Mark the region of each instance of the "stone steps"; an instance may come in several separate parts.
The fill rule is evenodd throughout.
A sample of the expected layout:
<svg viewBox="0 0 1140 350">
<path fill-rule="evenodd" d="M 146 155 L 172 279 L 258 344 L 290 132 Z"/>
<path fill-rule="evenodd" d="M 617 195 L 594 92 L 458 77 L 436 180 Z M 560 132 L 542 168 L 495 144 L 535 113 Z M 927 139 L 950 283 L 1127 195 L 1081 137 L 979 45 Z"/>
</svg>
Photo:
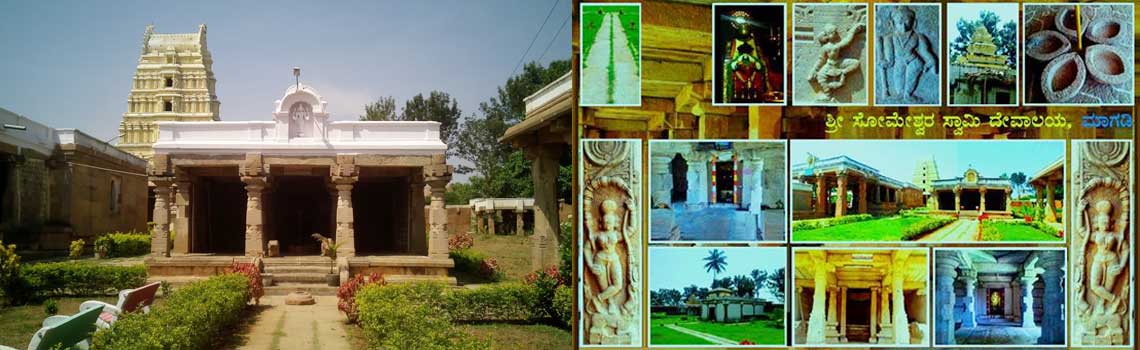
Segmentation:
<svg viewBox="0 0 1140 350">
<path fill-rule="evenodd" d="M 265 273 L 280 274 L 295 274 L 299 273 L 318 274 L 327 274 L 335 271 L 332 265 L 323 266 L 301 265 L 267 265 L 263 268 Z"/>
<path fill-rule="evenodd" d="M 299 283 L 325 285 L 326 283 L 326 277 L 328 274 L 327 272 L 318 274 L 310 273 L 273 273 L 273 279 L 274 283 Z"/>
</svg>

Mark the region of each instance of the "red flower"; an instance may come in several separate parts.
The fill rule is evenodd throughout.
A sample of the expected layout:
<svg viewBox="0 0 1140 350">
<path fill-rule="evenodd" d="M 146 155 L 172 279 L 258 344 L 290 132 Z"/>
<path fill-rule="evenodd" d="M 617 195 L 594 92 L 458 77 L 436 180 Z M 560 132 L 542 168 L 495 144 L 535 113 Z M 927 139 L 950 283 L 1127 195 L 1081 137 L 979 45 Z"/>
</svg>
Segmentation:
<svg viewBox="0 0 1140 350">
<path fill-rule="evenodd" d="M 741 345 L 755 345 L 755 344 L 748 340 L 749 339 L 744 339 L 738 344 Z"/>
<path fill-rule="evenodd" d="M 234 262 L 227 272 L 245 275 L 249 281 L 248 290 L 256 305 L 259 305 L 259 300 L 264 294 L 260 269 L 252 263 L 244 263 Z"/>
</svg>

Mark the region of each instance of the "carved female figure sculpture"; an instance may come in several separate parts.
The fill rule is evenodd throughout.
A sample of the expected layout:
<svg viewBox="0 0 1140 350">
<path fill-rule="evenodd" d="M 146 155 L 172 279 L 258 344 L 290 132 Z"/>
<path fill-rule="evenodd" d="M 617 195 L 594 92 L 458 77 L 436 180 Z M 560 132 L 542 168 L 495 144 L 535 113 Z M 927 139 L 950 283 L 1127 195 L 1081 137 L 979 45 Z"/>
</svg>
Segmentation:
<svg viewBox="0 0 1140 350">
<path fill-rule="evenodd" d="M 1094 250 L 1092 261 L 1089 267 L 1088 289 L 1094 297 L 1092 315 L 1103 315 L 1107 313 L 1115 313 L 1124 298 L 1118 298 L 1113 291 L 1117 278 L 1126 266 L 1129 258 L 1127 247 L 1123 246 L 1128 243 L 1122 240 L 1125 233 L 1111 230 L 1111 215 L 1113 211 L 1112 204 L 1106 200 L 1098 200 L 1092 207 L 1092 218 L 1086 213 L 1086 226 L 1093 230 L 1085 237 L 1092 241 Z M 1127 220 L 1126 213 L 1119 220 Z M 1116 225 L 1121 228 L 1126 225 Z"/>
<path fill-rule="evenodd" d="M 852 43 L 855 36 L 865 28 L 865 19 L 861 19 L 841 36 L 837 27 L 833 24 L 825 24 L 820 31 L 815 34 L 815 39 L 821 47 L 821 57 L 811 71 L 811 79 L 818 83 L 820 90 L 818 100 L 832 102 L 836 100 L 831 92 L 844 86 L 847 75 L 859 68 L 860 60 L 853 58 L 841 58 L 841 51 Z"/>
<path fill-rule="evenodd" d="M 632 199 L 627 199 L 624 204 L 626 211 L 624 216 L 619 213 L 621 208 L 615 199 L 604 199 L 600 206 L 601 217 L 600 228 L 591 211 L 585 211 L 587 243 L 584 247 L 585 263 L 595 280 L 600 291 L 587 301 L 594 312 L 591 316 L 589 333 L 593 343 L 611 343 L 605 339 L 621 339 L 628 342 L 630 335 L 628 330 L 637 306 L 636 299 L 632 292 L 632 286 L 627 287 L 626 276 L 620 248 L 628 247 L 629 237 L 637 231 L 632 219 L 634 205 Z"/>
<path fill-rule="evenodd" d="M 901 102 L 923 102 L 915 93 L 918 83 L 926 72 L 938 73 L 937 66 L 938 61 L 928 38 L 915 30 L 915 12 L 906 6 L 896 6 L 890 17 L 894 32 L 882 35 L 879 39 L 882 49 L 880 56 L 885 77 L 883 81 L 886 88 L 884 92 L 887 97 L 901 98 Z"/>
</svg>

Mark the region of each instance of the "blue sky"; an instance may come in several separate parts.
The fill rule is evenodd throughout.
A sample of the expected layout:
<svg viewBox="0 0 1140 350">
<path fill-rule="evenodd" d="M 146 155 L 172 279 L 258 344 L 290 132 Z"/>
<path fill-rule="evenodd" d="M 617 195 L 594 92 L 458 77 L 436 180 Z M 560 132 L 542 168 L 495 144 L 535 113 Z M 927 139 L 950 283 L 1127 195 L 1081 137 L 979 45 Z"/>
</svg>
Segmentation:
<svg viewBox="0 0 1140 350">
<path fill-rule="evenodd" d="M 790 158 L 793 166 L 806 162 L 807 152 L 821 159 L 844 155 L 877 169 L 882 173 L 897 180 L 911 182 L 919 159 L 928 159 L 933 156 L 941 178 L 961 177 L 969 166 L 977 169 L 983 177 L 997 177 L 1004 173 L 1022 172 L 1030 177 L 1064 155 L 1064 141 L 1029 141 L 951 140 L 929 141 L 925 140 L 907 141 L 843 140 L 792 140 L 790 147 Z"/>
<path fill-rule="evenodd" d="M 656 290 L 665 288 L 678 290 L 683 292 L 683 288 L 694 284 L 700 287 L 709 287 L 714 276 L 704 268 L 704 259 L 713 248 L 725 251 L 727 265 L 725 271 L 719 274 L 717 278 L 740 275 L 749 275 L 753 269 L 772 271 L 786 266 L 788 252 L 786 248 L 780 247 L 722 247 L 718 248 L 696 247 L 650 247 L 649 290 Z M 774 295 L 763 289 L 759 297 L 768 300 L 774 300 Z"/>
<path fill-rule="evenodd" d="M 525 61 L 538 60 L 549 43 L 553 43 L 541 61 L 570 58 L 570 22 L 560 28 L 571 12 L 571 0 L 504 1 L 337 1 L 202 1 L 184 2 L 156 1 L 41 1 L 21 0 L 0 2 L 0 78 L 0 106 L 55 128 L 77 128 L 104 140 L 115 138 L 141 48 L 142 32 L 152 22 L 159 33 L 192 33 L 201 22 L 208 25 L 208 46 L 213 56 L 222 120 L 268 120 L 274 103 L 293 80 L 291 67 L 302 66 L 302 81 L 315 87 L 328 102 L 333 120 L 354 119 L 363 112 L 363 105 L 381 96 L 393 95 L 401 108 L 404 100 L 421 92 L 443 90 L 456 98 L 465 116 L 476 112 L 479 103 L 487 101 L 508 78 L 556 1 L 557 5 Z"/>
<path fill-rule="evenodd" d="M 980 18 L 980 14 L 982 10 L 993 12 L 999 16 L 1002 20 L 1000 26 L 1009 21 L 1019 22 L 1018 5 L 1015 3 L 1004 3 L 1000 4 L 992 3 L 954 3 L 948 5 L 947 16 L 947 22 L 951 30 L 946 31 L 950 39 L 947 42 L 953 43 L 961 34 L 956 30 L 958 21 L 964 19 L 968 21 L 976 20 Z"/>
</svg>

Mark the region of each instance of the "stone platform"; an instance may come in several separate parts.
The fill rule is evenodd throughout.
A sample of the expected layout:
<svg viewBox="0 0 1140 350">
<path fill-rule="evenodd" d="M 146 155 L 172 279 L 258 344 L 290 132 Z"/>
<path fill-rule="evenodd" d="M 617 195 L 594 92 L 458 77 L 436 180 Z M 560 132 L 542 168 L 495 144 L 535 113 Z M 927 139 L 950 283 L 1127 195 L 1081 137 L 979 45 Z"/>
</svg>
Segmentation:
<svg viewBox="0 0 1140 350">
<path fill-rule="evenodd" d="M 347 258 L 350 275 L 373 273 L 381 273 L 388 283 L 402 283 L 418 281 L 436 281 L 456 285 L 456 279 L 448 275 L 448 271 L 455 265 L 451 258 L 433 258 L 425 256 L 394 255 L 360 256 Z M 225 272 L 235 262 L 250 262 L 250 258 L 237 255 L 177 255 L 167 258 L 148 257 L 145 261 L 151 280 L 165 280 L 175 284 L 183 283 Z M 325 257 L 313 256 L 267 258 L 263 260 L 266 273 L 273 273 L 276 283 L 283 286 L 301 285 L 306 287 L 323 285 L 323 280 L 312 276 L 323 275 L 323 268 L 331 269 L 335 264 Z M 324 290 L 309 290 L 315 295 L 324 295 Z"/>
</svg>

